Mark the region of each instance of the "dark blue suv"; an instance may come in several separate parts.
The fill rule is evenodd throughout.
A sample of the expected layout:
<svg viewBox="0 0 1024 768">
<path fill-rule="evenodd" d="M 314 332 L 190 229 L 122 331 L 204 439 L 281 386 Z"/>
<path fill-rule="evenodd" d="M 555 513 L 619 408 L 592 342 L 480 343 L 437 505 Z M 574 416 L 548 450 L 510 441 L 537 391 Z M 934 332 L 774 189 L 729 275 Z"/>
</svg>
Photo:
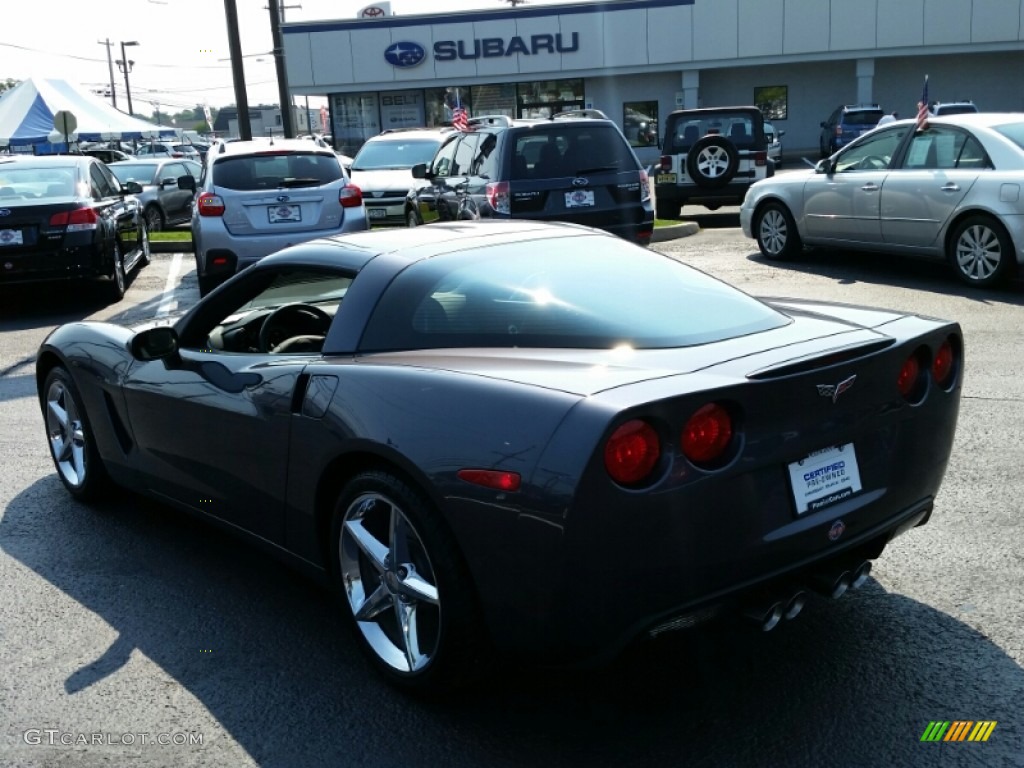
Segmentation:
<svg viewBox="0 0 1024 768">
<path fill-rule="evenodd" d="M 820 123 L 822 130 L 819 141 L 821 157 L 827 157 L 877 125 L 885 113 L 878 104 L 839 106 L 827 120 Z"/>
</svg>

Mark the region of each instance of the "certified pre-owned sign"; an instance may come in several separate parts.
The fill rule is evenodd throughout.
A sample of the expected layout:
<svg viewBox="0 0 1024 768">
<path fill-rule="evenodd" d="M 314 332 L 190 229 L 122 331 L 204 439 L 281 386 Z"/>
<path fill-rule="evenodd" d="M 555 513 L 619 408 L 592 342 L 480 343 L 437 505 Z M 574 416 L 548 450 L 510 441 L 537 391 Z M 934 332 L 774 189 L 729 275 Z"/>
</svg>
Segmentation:
<svg viewBox="0 0 1024 768">
<path fill-rule="evenodd" d="M 424 60 L 426 53 L 425 49 L 420 45 L 414 42 L 397 42 L 389 46 L 385 51 L 385 58 L 392 66 L 400 68 L 409 68 L 417 66 Z"/>
</svg>

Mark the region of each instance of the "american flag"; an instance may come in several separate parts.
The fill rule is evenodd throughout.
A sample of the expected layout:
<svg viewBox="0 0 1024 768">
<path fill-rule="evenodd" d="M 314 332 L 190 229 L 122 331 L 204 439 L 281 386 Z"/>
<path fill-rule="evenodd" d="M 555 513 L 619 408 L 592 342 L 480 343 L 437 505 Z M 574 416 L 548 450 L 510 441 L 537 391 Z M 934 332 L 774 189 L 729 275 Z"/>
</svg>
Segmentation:
<svg viewBox="0 0 1024 768">
<path fill-rule="evenodd" d="M 928 97 L 928 77 L 926 74 L 924 82 L 921 98 L 918 104 L 918 110 L 915 130 L 920 131 L 926 129 L 928 125 L 927 119 L 929 114 Z"/>
<path fill-rule="evenodd" d="M 464 107 L 458 106 L 453 109 L 452 116 L 452 126 L 457 130 L 461 132 L 466 132 L 469 130 L 467 110 Z"/>
</svg>

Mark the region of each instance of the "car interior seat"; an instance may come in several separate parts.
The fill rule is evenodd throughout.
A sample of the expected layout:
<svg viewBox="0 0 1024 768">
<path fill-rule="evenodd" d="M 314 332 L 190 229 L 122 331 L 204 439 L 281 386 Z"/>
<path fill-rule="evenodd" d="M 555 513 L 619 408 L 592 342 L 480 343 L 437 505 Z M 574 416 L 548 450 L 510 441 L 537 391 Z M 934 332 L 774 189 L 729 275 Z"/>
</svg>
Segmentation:
<svg viewBox="0 0 1024 768">
<path fill-rule="evenodd" d="M 683 144 L 687 146 L 691 146 L 699 139 L 700 135 L 699 128 L 695 125 L 690 124 L 685 127 L 683 135 Z"/>
<path fill-rule="evenodd" d="M 412 319 L 412 324 L 415 331 L 428 334 L 444 333 L 449 330 L 448 317 L 443 305 L 434 297 L 428 296 L 416 309 Z"/>
<path fill-rule="evenodd" d="M 741 123 L 734 123 L 730 129 L 729 138 L 733 143 L 738 145 L 747 143 L 749 137 L 745 125 Z"/>
<path fill-rule="evenodd" d="M 562 175 L 561 171 L 562 157 L 558 150 L 557 146 L 552 142 L 546 142 L 542 147 L 537 161 L 534 166 L 533 173 L 534 177 L 549 177 Z"/>
</svg>

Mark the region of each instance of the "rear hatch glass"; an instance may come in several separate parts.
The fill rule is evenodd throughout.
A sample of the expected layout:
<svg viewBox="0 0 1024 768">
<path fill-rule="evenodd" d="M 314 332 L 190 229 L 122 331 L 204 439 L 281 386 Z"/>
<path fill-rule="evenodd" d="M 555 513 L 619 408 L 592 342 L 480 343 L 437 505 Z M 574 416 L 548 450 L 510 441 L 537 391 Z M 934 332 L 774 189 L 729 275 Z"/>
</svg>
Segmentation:
<svg viewBox="0 0 1024 768">
<path fill-rule="evenodd" d="M 750 112 L 738 111 L 699 115 L 686 115 L 670 119 L 666 139 L 666 153 L 685 153 L 700 139 L 708 135 L 718 135 L 727 138 L 740 150 L 764 149 L 764 134 L 763 125 Z"/>
</svg>

